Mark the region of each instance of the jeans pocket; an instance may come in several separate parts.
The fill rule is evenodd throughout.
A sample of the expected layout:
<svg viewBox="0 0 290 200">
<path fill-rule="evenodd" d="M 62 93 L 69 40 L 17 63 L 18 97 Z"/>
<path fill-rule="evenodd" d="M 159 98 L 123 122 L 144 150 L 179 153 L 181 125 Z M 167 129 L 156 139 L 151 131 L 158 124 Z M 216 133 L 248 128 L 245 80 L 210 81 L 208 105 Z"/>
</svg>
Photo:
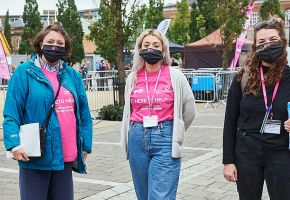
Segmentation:
<svg viewBox="0 0 290 200">
<path fill-rule="evenodd" d="M 168 138 L 172 139 L 173 133 L 173 125 L 166 125 L 162 127 L 158 127 L 159 131 L 159 133 L 162 137 L 167 138 Z"/>
<path fill-rule="evenodd" d="M 246 137 L 247 133 L 243 131 L 239 130 L 238 130 L 236 134 L 236 137 L 239 138 L 244 139 Z"/>
<path fill-rule="evenodd" d="M 128 135 L 131 134 L 135 124 L 135 122 L 130 122 L 128 133 Z"/>
</svg>

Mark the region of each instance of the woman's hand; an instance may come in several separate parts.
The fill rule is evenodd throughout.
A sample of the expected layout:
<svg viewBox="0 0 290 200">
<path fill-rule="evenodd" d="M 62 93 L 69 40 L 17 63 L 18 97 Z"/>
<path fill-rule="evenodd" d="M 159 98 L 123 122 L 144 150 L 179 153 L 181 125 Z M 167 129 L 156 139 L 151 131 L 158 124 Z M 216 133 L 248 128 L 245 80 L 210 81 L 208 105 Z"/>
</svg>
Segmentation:
<svg viewBox="0 0 290 200">
<path fill-rule="evenodd" d="M 25 162 L 29 161 L 29 160 L 28 156 L 23 148 L 21 148 L 13 152 L 13 159 L 20 161 L 25 161 Z"/>
<path fill-rule="evenodd" d="M 227 181 L 232 182 L 236 182 L 237 178 L 237 170 L 235 164 L 224 164 L 224 177 Z"/>
<path fill-rule="evenodd" d="M 290 132 L 290 119 L 288 119 L 288 120 L 284 122 L 284 127 L 287 132 Z"/>
<path fill-rule="evenodd" d="M 85 150 L 83 153 L 84 159 L 87 159 L 87 156 L 88 154 Z"/>
</svg>

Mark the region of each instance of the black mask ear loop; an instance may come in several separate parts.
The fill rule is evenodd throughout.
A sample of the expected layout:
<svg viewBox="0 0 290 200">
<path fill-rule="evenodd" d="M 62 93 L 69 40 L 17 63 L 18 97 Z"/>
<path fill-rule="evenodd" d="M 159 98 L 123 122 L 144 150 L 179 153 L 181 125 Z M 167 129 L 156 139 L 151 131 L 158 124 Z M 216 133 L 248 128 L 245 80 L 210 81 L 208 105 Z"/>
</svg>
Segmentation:
<svg viewBox="0 0 290 200">
<path fill-rule="evenodd" d="M 139 57 L 141 57 L 143 61 L 143 66 L 145 66 L 145 61 L 143 57 L 139 55 L 141 54 L 139 53 L 143 50 L 140 46 L 138 53 Z"/>
</svg>

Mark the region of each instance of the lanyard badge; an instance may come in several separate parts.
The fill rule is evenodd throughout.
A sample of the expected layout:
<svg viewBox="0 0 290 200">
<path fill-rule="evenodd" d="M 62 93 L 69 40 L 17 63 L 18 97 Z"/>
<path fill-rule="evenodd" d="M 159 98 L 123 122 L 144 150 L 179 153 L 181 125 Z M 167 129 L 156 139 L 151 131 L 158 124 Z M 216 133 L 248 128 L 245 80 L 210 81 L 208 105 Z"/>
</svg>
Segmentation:
<svg viewBox="0 0 290 200">
<path fill-rule="evenodd" d="M 281 120 L 272 120 L 273 114 L 272 109 L 272 105 L 277 93 L 280 81 L 278 79 L 278 81 L 275 86 L 272 98 L 272 101 L 269 107 L 267 101 L 267 96 L 265 83 L 263 71 L 262 67 L 260 67 L 260 73 L 261 79 L 262 89 L 266 111 L 262 124 L 260 131 L 261 134 L 265 133 L 276 134 L 280 134 L 281 122 Z M 269 113 L 271 117 L 269 118 Z"/>
<path fill-rule="evenodd" d="M 147 99 L 149 107 L 150 115 L 148 116 L 143 116 L 143 127 L 151 127 L 158 126 L 158 115 L 152 115 L 153 105 L 154 98 L 158 84 L 161 72 L 161 68 L 160 67 L 156 82 L 153 92 L 153 94 L 151 98 L 149 97 L 149 93 L 148 78 L 146 70 L 145 71 L 146 90 L 147 95 Z"/>
</svg>

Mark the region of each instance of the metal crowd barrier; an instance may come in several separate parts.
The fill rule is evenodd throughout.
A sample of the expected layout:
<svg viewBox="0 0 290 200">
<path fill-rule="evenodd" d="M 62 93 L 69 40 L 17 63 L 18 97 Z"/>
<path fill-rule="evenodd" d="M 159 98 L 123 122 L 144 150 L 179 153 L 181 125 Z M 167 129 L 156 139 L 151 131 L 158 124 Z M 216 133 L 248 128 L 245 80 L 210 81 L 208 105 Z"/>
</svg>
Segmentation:
<svg viewBox="0 0 290 200">
<path fill-rule="evenodd" d="M 114 84 L 117 82 L 117 78 L 118 72 L 115 70 L 112 70 L 108 71 L 89 71 L 87 77 L 89 78 L 84 78 L 83 81 L 85 87 L 89 105 L 91 113 L 93 119 L 97 119 L 99 110 L 104 106 L 110 105 L 110 104 L 114 105 L 116 103 L 115 100 L 116 99 L 118 94 L 116 93 Z"/>
<path fill-rule="evenodd" d="M 205 69 L 200 69 L 202 70 L 197 70 L 190 72 L 185 72 L 184 74 L 186 77 L 191 87 L 197 103 L 198 102 L 206 103 L 205 108 L 210 104 L 214 108 L 213 103 L 215 102 L 219 102 L 218 106 L 221 104 L 226 104 L 228 90 L 231 84 L 233 78 L 237 71 L 228 71 Z"/>
<path fill-rule="evenodd" d="M 228 92 L 229 89 L 235 74 L 238 72 L 236 71 L 222 71 L 216 74 L 216 100 L 225 105 L 227 100 Z"/>
</svg>

